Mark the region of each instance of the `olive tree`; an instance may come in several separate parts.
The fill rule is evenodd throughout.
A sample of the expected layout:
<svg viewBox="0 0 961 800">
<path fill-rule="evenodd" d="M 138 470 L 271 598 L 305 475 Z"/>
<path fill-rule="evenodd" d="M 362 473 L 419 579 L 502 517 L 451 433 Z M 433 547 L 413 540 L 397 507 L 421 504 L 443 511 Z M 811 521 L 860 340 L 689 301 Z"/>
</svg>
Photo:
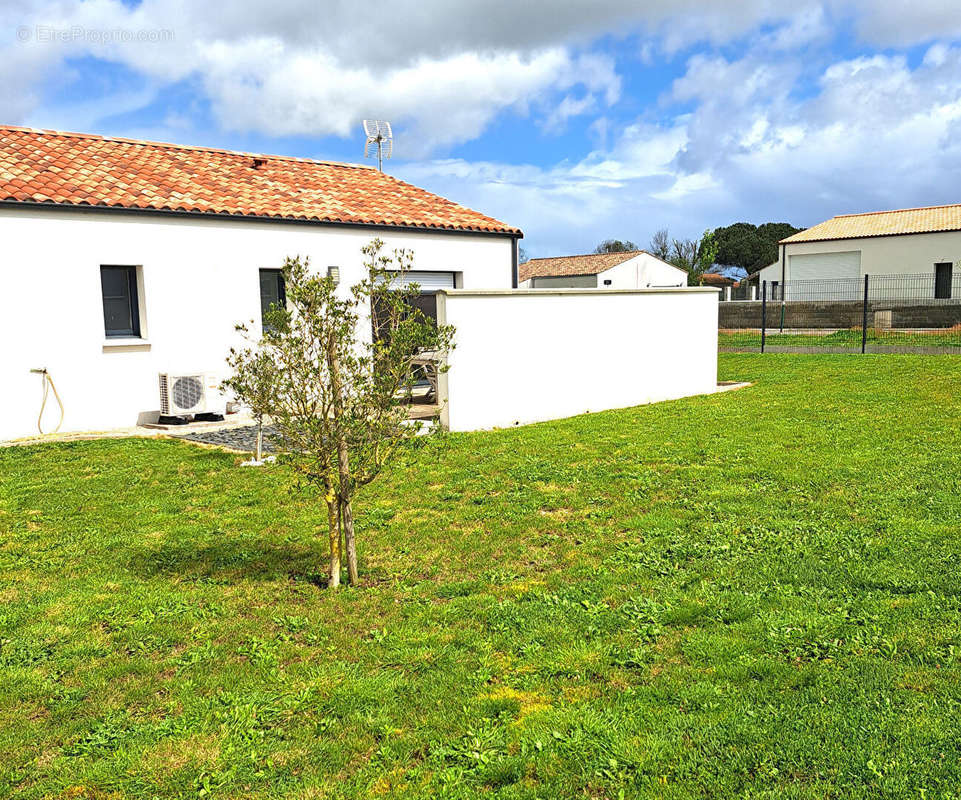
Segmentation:
<svg viewBox="0 0 961 800">
<path fill-rule="evenodd" d="M 278 364 L 265 353 L 259 352 L 252 355 L 244 370 L 234 374 L 229 383 L 234 394 L 243 398 L 257 425 L 257 430 L 254 457 L 254 463 L 263 463 L 263 428 L 265 419 L 272 405 L 272 400 L 277 379 L 276 372 Z"/>
<path fill-rule="evenodd" d="M 452 346 L 453 328 L 437 324 L 414 305 L 420 287 L 398 279 L 414 265 L 412 252 L 400 249 L 387 256 L 379 239 L 362 248 L 366 258 L 364 279 L 345 291 L 338 288 L 332 276 L 313 273 L 306 259 L 288 258 L 283 265 L 287 307 L 269 309 L 260 336 L 250 325 L 237 326 L 247 342 L 243 348 L 231 350 L 227 360 L 233 374 L 224 384 L 241 402 L 270 418 L 282 445 L 284 461 L 290 465 L 302 484 L 321 489 L 326 504 L 329 551 L 328 586 L 339 586 L 344 555 L 351 583 L 358 581 L 357 551 L 352 502 L 358 490 L 376 478 L 404 442 L 421 433 L 422 423 L 409 421 L 405 402 L 419 376 L 413 360 L 426 351 L 443 353 Z"/>
</svg>

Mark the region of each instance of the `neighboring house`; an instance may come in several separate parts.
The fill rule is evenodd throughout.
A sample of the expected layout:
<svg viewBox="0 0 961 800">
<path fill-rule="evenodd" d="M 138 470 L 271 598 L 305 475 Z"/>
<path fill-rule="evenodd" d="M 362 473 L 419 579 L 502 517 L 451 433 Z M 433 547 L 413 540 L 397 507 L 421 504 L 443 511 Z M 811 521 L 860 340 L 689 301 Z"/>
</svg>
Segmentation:
<svg viewBox="0 0 961 800">
<path fill-rule="evenodd" d="M 781 265 L 780 261 L 776 261 L 750 274 L 748 279 L 755 283 L 765 280 L 770 282 L 774 280 L 780 280 L 781 276 Z"/>
<path fill-rule="evenodd" d="M 417 280 L 427 294 L 441 288 L 508 289 L 516 285 L 517 241 L 523 234 L 513 227 L 364 166 L 0 126 L 0 341 L 0 368 L 4 389 L 0 410 L 0 440 L 35 434 L 42 386 L 33 369 L 48 369 L 66 406 L 63 430 L 110 429 L 157 419 L 160 405 L 157 373 L 208 373 L 220 379 L 229 347 L 240 343 L 234 325 L 248 320 L 260 325 L 264 308 L 284 297 L 280 269 L 286 256 L 306 256 L 318 272 L 338 267 L 343 292 L 363 276 L 362 247 L 376 237 L 384 240 L 386 253 L 397 247 L 414 250 Z"/>
<path fill-rule="evenodd" d="M 747 287 L 751 294 L 751 297 L 741 299 L 756 299 L 760 298 L 760 289 L 763 281 L 767 281 L 769 289 L 776 284 L 779 285 L 781 278 L 781 266 L 780 261 L 776 261 L 754 272 L 749 274 L 747 278 L 740 284 Z"/>
<path fill-rule="evenodd" d="M 701 285 L 720 289 L 720 301 L 745 300 L 756 299 L 757 294 L 754 285 L 754 278 L 758 273 L 742 277 L 740 274 L 723 274 L 715 272 L 702 273 L 701 280 Z"/>
<path fill-rule="evenodd" d="M 519 266 L 519 288 L 594 288 L 631 289 L 687 286 L 687 272 L 641 250 L 629 252 L 596 254 L 532 259 Z"/>
<path fill-rule="evenodd" d="M 738 283 L 738 279 L 717 273 L 706 272 L 701 275 L 700 281 L 701 285 L 724 289 L 724 288 L 733 286 Z"/>
<path fill-rule="evenodd" d="M 748 276 L 747 270 L 742 267 L 733 265 L 727 265 L 715 263 L 707 272 L 710 274 L 719 274 L 732 279 L 737 283 Z"/>
<path fill-rule="evenodd" d="M 915 276 L 915 281 L 905 280 L 900 283 L 915 292 L 914 283 L 934 299 L 949 299 L 957 295 L 961 284 L 958 267 L 961 256 L 961 204 L 837 216 L 782 240 L 780 260 L 759 271 L 758 280 L 768 282 L 769 291 L 787 280 L 789 286 L 787 299 L 792 299 L 790 284 L 795 281 L 847 279 L 849 286 L 856 287 L 866 274 L 881 279 L 878 284 L 884 287 L 887 276 Z M 887 282 L 895 292 L 894 281 L 889 278 Z"/>
</svg>

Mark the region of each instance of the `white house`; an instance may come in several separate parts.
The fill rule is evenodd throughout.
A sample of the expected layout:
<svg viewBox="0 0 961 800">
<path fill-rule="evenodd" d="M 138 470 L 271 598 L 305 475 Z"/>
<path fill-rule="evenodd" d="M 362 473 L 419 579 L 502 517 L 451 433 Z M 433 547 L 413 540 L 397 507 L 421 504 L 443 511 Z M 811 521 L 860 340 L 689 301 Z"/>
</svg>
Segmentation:
<svg viewBox="0 0 961 800">
<path fill-rule="evenodd" d="M 264 309 L 285 297 L 280 268 L 286 256 L 306 257 L 317 271 L 337 270 L 344 293 L 364 275 L 361 248 L 375 238 L 415 253 L 415 279 L 425 295 L 419 305 L 455 327 L 456 344 L 438 386 L 440 421 L 453 431 L 519 424 L 715 391 L 717 355 L 717 290 L 682 286 L 681 276 L 640 254 L 614 255 L 606 268 L 593 271 L 596 287 L 516 291 L 518 229 L 366 167 L 85 135 L 0 127 L 0 374 L 0 440 L 35 435 L 47 373 L 53 378 L 64 404 L 63 431 L 109 430 L 155 421 L 161 410 L 159 374 L 207 374 L 211 387 L 223 379 L 228 349 L 239 341 L 237 322 L 261 323 Z M 59 413 L 51 399 L 44 428 L 55 425 Z M 638 288 L 671 282 L 671 288 Z"/>
<path fill-rule="evenodd" d="M 633 289 L 687 286 L 687 272 L 645 251 L 641 250 L 628 252 L 595 254 L 532 259 L 519 266 L 519 288 L 588 288 Z"/>
<path fill-rule="evenodd" d="M 263 308 L 283 294 L 279 271 L 286 256 L 307 256 L 318 271 L 337 266 L 344 291 L 362 277 L 362 247 L 377 236 L 390 248 L 409 248 L 415 252 L 416 278 L 427 293 L 446 288 L 508 289 L 516 285 L 518 229 L 367 167 L 78 134 L 0 127 L 0 382 L 0 440 L 36 434 L 44 378 L 32 370 L 49 370 L 65 406 L 63 431 L 111 429 L 156 419 L 160 409 L 158 373 L 207 373 L 222 377 L 228 348 L 238 340 L 234 327 L 239 321 L 260 321 Z M 56 422 L 56 404 L 52 402 L 48 426 Z"/>
<path fill-rule="evenodd" d="M 961 204 L 837 216 L 782 240 L 779 260 L 759 271 L 759 281 L 767 281 L 770 296 L 777 296 L 777 287 L 787 280 L 788 290 L 787 299 L 792 299 L 792 281 L 838 281 L 836 291 L 838 299 L 858 299 L 865 274 L 875 279 L 876 289 L 872 297 L 910 293 L 914 299 L 956 299 L 961 293 L 961 276 L 958 265 L 961 260 Z M 799 295 L 807 291 L 803 285 L 795 283 L 795 299 L 808 299 Z"/>
</svg>

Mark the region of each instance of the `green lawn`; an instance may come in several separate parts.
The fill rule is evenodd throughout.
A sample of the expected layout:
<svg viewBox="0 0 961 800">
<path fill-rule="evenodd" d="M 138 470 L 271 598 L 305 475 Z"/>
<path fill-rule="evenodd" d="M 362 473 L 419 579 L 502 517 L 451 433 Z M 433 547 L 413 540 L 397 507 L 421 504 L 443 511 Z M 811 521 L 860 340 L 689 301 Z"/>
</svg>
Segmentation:
<svg viewBox="0 0 961 800">
<path fill-rule="evenodd" d="M 874 346 L 939 348 L 944 347 L 957 348 L 961 354 L 961 330 L 955 328 L 920 332 L 896 329 L 880 330 L 869 328 L 866 340 L 867 345 Z M 766 346 L 817 347 L 842 347 L 860 351 L 862 343 L 862 332 L 860 328 L 838 330 L 830 333 L 779 333 L 776 326 L 766 331 Z M 759 330 L 719 330 L 719 346 L 729 348 L 760 349 L 761 335 Z"/>
<path fill-rule="evenodd" d="M 235 456 L 174 441 L 99 441 L 0 451 L 0 796 L 40 797 L 543 797 L 959 797 L 961 786 L 961 364 L 957 357 L 722 355 L 721 379 L 753 379 L 758 385 L 740 391 L 492 433 L 454 435 L 412 451 L 360 499 L 358 511 L 364 585 L 334 593 L 318 587 L 324 559 L 322 504 L 287 491 L 282 469 L 241 469 Z"/>
</svg>

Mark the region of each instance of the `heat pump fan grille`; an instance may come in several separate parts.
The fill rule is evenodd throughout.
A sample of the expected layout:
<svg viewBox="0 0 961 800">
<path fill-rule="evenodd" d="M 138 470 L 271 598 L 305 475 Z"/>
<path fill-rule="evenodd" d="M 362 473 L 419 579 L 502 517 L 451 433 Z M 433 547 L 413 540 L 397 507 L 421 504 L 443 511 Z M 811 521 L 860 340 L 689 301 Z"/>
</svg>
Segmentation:
<svg viewBox="0 0 961 800">
<path fill-rule="evenodd" d="M 179 377 L 173 382 L 172 393 L 172 397 L 176 406 L 182 409 L 187 410 L 195 407 L 204 397 L 204 390 L 202 380 L 198 377 Z"/>
</svg>

